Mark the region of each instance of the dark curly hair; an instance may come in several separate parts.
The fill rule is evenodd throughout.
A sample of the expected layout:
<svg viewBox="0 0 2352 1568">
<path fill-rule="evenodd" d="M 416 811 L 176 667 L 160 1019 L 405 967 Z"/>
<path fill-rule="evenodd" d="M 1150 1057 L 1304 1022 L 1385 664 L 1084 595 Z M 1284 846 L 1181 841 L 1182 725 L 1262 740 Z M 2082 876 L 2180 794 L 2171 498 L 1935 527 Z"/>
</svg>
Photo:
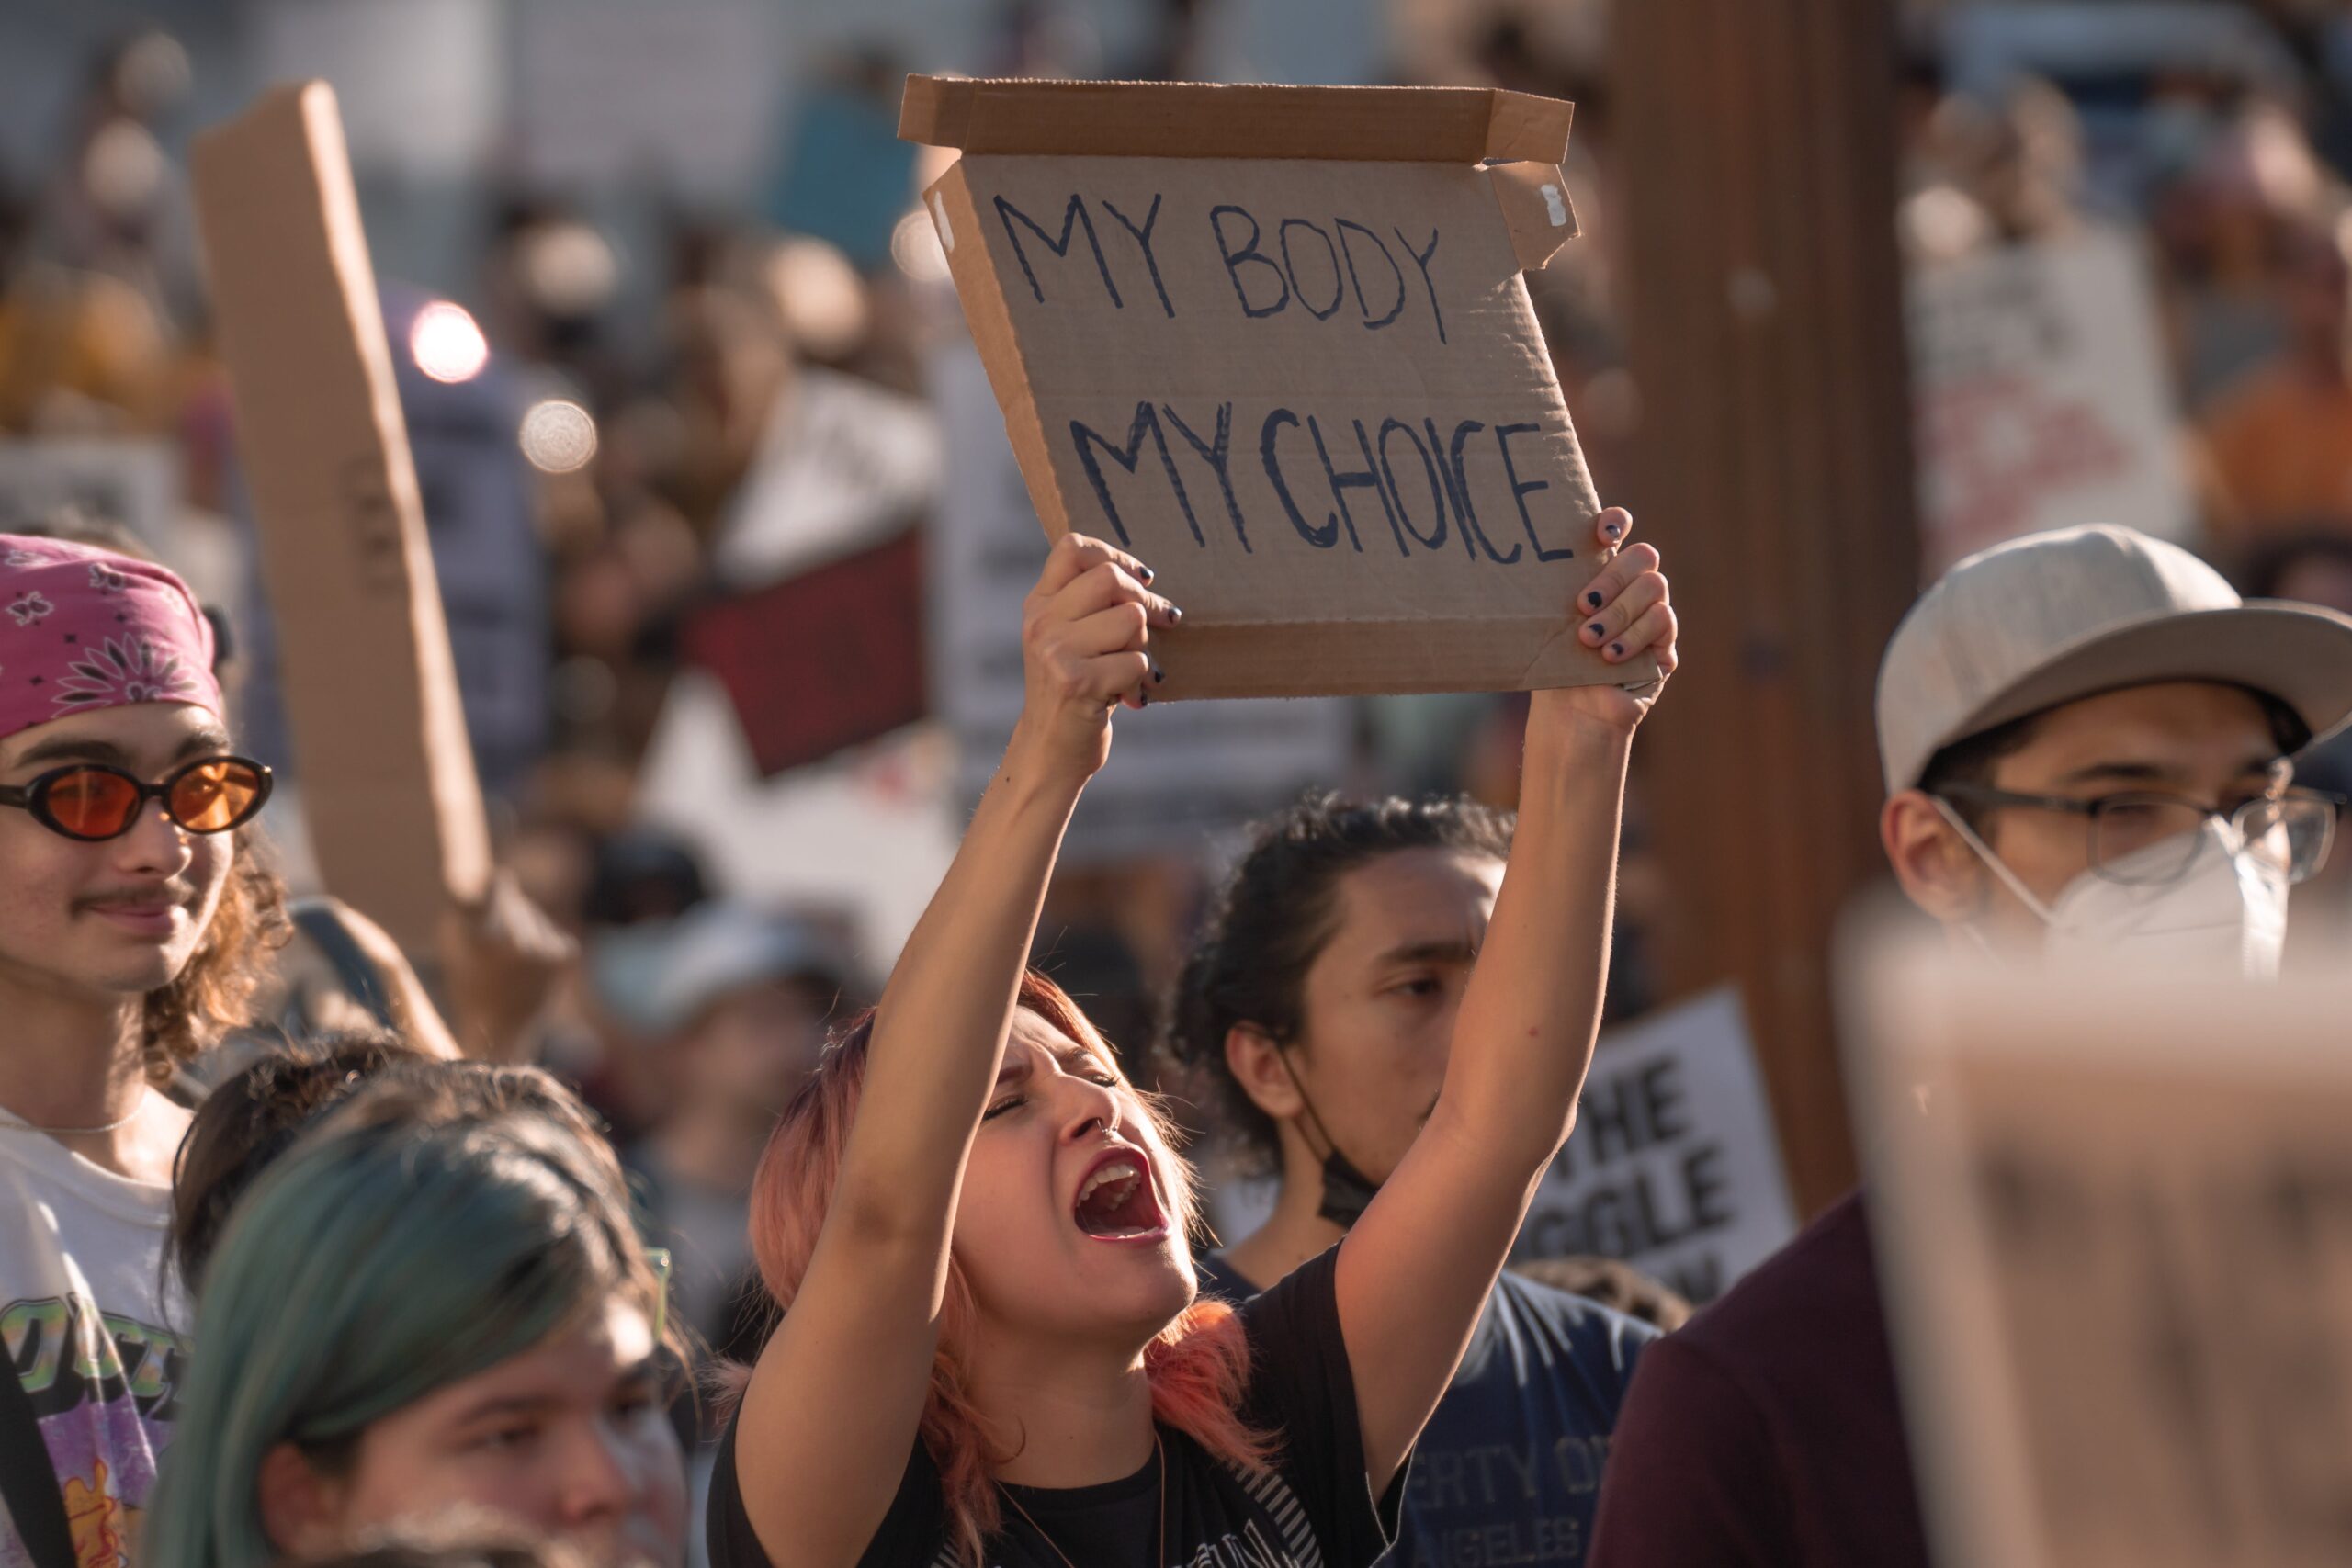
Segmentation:
<svg viewBox="0 0 2352 1568">
<path fill-rule="evenodd" d="M 236 830 L 232 867 L 201 942 L 175 980 L 145 995 L 142 1017 L 142 1045 L 148 1078 L 159 1087 L 168 1082 L 177 1069 L 219 1042 L 224 1032 L 248 1021 L 248 1005 L 273 954 L 290 936 L 283 884 L 265 859 L 251 828 Z"/>
<path fill-rule="evenodd" d="M 1250 1168 L 1271 1172 L 1281 1149 L 1275 1125 L 1236 1081 L 1225 1055 L 1226 1037 L 1237 1024 L 1254 1024 L 1280 1043 L 1295 1039 L 1302 1028 L 1306 976 L 1333 933 L 1336 886 L 1345 874 L 1389 853 L 1416 849 L 1463 851 L 1508 859 L 1514 818 L 1464 796 L 1357 802 L 1317 790 L 1257 826 L 1250 847 L 1219 890 L 1163 1011 L 1158 1046 L 1166 1079 L 1207 1102 L 1216 1120 Z"/>
</svg>

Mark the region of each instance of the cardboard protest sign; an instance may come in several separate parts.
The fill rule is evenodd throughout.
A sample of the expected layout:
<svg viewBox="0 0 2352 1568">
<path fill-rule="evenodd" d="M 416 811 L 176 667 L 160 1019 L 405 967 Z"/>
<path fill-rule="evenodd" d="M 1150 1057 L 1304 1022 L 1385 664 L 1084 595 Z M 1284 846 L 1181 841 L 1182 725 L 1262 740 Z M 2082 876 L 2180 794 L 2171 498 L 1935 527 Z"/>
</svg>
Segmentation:
<svg viewBox="0 0 2352 1568">
<path fill-rule="evenodd" d="M 1939 1561 L 1951 1568 L 2302 1568 L 2345 1562 L 2352 1529 L 2352 1058 L 2342 1049 L 2352 989 L 2341 981 L 2199 987 L 2172 976 L 1999 976 L 1940 956 L 1883 962 L 1870 976 L 1851 1077 L 1865 1084 L 1872 1207 L 1913 1442 Z"/>
<path fill-rule="evenodd" d="M 956 797 L 967 814 L 992 778 L 1021 711 L 1024 694 L 1021 646 L 1022 608 L 1048 552 L 978 355 L 968 343 L 956 342 L 934 349 L 925 367 L 956 481 L 941 492 L 928 545 L 930 687 L 937 714 L 951 726 L 956 743 Z M 1062 864 L 1080 866 L 1168 852 L 1190 853 L 1289 801 L 1306 787 L 1344 779 L 1352 750 L 1351 704 L 1335 697 L 1284 702 L 1228 700 L 1152 706 L 1118 715 L 1111 757 L 1079 803 L 1063 845 Z"/>
<path fill-rule="evenodd" d="M 1576 1130 L 1537 1190 L 1514 1252 L 1523 1258 L 1593 1253 L 1621 1258 L 1696 1303 L 1709 1302 L 1791 1238 L 1796 1228 L 1775 1132 L 1736 993 L 1726 987 L 1602 1037 L 1582 1094 Z"/>
<path fill-rule="evenodd" d="M 2027 533 L 2094 522 L 2120 523 L 2177 542 L 2188 542 L 2198 515 L 2183 468 L 2154 292 L 2135 241 L 2121 232 L 2095 229 L 2080 234 L 2001 249 L 1918 271 L 1908 281 L 1906 308 L 1914 378 L 1924 538 L 1923 568 L 1931 575 L 1969 553 Z"/>
<path fill-rule="evenodd" d="M 491 868 L 488 832 L 387 340 L 332 89 L 314 82 L 273 89 L 249 113 L 198 140 L 192 163 L 211 294 L 234 397 L 238 439 L 261 536 L 264 569 L 280 637 L 281 678 L 312 839 L 326 887 L 380 922 L 411 954 L 434 953 L 439 916 L 453 899 L 470 903 L 486 892 Z"/>
<path fill-rule="evenodd" d="M 925 197 L 1037 513 L 1050 536 L 1074 529 L 1121 543 L 1160 574 L 1155 586 L 1185 610 L 1182 626 L 1154 639 L 1167 680 L 1154 698 L 1482 690 L 1647 681 L 1649 669 L 1606 665 L 1574 636 L 1573 595 L 1600 563 L 1589 522 L 1599 508 L 1522 278 L 1576 231 L 1560 173 L 1571 109 L 1555 101 L 1487 90 L 947 81 L 910 79 L 900 135 L 964 152 Z"/>
</svg>

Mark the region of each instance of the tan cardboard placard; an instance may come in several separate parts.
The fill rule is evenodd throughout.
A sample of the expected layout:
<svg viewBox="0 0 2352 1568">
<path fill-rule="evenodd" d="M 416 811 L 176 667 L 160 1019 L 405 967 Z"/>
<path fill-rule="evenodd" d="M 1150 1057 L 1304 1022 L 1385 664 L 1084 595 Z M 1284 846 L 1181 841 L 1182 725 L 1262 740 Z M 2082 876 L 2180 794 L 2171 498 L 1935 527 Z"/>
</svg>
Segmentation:
<svg viewBox="0 0 2352 1568">
<path fill-rule="evenodd" d="M 488 889 L 490 842 L 392 366 L 333 90 L 322 81 L 273 88 L 246 115 L 198 139 L 192 163 L 210 292 L 232 386 L 239 444 L 261 534 L 266 579 L 279 632 L 282 679 L 310 829 L 327 888 L 380 922 L 412 955 L 435 955 L 438 919 L 452 901 L 474 902 Z"/>
<path fill-rule="evenodd" d="M 2352 1055 L 2345 1048 L 2352 990 L 2345 982 L 2200 986 L 2162 976 L 2025 976 L 1911 954 L 1883 961 L 1868 985 L 1852 1077 L 1865 1084 L 1865 1144 L 1872 1156 L 1872 1209 L 1923 1498 L 1944 1568 L 2302 1568 L 2342 1563 L 2352 1551 Z"/>
<path fill-rule="evenodd" d="M 1593 547 L 1594 492 L 1522 278 L 1577 231 L 1561 172 L 1570 105 L 1492 90 L 956 81 L 912 77 L 902 107 L 901 136 L 964 152 L 925 197 L 1034 502 L 1049 536 L 1075 530 L 1121 543 L 1160 574 L 1154 585 L 1185 611 L 1181 628 L 1154 637 L 1168 679 L 1154 698 L 1523 689 L 1653 679 L 1646 661 L 1611 666 L 1575 636 L 1574 595 L 1607 558 Z"/>
</svg>

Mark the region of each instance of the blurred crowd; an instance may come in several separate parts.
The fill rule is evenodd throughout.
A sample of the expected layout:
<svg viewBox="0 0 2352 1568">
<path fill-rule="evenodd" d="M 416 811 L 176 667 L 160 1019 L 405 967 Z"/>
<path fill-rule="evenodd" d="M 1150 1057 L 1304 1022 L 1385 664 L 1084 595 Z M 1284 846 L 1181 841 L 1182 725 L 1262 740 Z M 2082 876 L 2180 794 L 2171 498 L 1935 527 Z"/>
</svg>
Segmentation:
<svg viewBox="0 0 2352 1568">
<path fill-rule="evenodd" d="M 891 139 L 904 62 L 878 51 L 809 68 L 803 130 L 858 177 L 778 186 L 733 209 L 680 204 L 660 215 L 656 243 L 622 243 L 582 193 L 532 188 L 489 171 L 479 197 L 475 276 L 445 297 L 382 277 L 384 308 L 475 747 L 508 872 L 586 958 L 537 1022 L 537 1053 L 587 1087 L 679 1247 L 681 1310 L 722 1335 L 742 1252 L 744 1191 L 770 1117 L 809 1066 L 828 1027 L 872 998 L 888 959 L 840 908 L 773 908 L 739 897 L 690 842 L 641 820 L 637 784 L 682 660 L 681 628 L 719 586 L 715 553 L 797 384 L 825 372 L 922 400 L 928 351 L 961 325 L 915 191 L 933 169 Z M 2037 7 L 1913 6 L 1900 95 L 1901 240 L 1914 274 L 2099 225 L 2134 234 L 2152 268 L 2204 550 L 2247 591 L 2352 608 L 2352 7 L 2309 0 L 2251 6 L 2051 6 L 2002 52 L 1998 16 Z M 185 161 L 190 57 L 168 33 L 132 35 L 96 58 L 45 162 L 0 171 L 0 437 L 16 444 L 146 437 L 175 453 L 181 493 L 159 536 L 145 539 L 229 612 L 242 729 L 273 765 L 290 763 L 270 666 L 274 644 L 238 471 L 227 383 L 208 321 Z M 1641 411 L 1614 307 L 1608 6 L 1400 6 L 1391 80 L 1493 84 L 1577 101 L 1569 175 L 1588 235 L 1530 282 L 1600 491 L 1617 493 Z M 1041 948 L 1064 955 L 1113 1037 L 1139 1040 L 1217 865 L 1201 852 L 1092 872 L 1057 888 Z M 1357 776 L 1378 788 L 1462 790 L 1496 805 L 1513 799 L 1523 698 L 1364 704 Z M 1135 59 L 1089 58 L 1056 5 L 1008 6 L 986 72 L 1168 76 L 1203 72 L 1204 6 L 1169 0 Z M 1631 808 L 1611 1016 L 1634 1017 L 1655 999 L 1641 938 L 1669 903 L 1645 840 L 1638 778 Z M 123 526 L 153 519 L 0 516 L 0 528 Z"/>
</svg>

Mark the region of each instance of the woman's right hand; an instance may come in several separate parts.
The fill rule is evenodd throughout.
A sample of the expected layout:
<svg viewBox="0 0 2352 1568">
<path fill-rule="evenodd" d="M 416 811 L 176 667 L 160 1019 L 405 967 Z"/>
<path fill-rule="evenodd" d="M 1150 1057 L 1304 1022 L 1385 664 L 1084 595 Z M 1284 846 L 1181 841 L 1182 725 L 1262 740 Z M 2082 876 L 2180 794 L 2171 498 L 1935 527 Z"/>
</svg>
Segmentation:
<svg viewBox="0 0 2352 1568">
<path fill-rule="evenodd" d="M 1024 604 L 1023 639 L 1025 682 L 1024 708 L 1011 750 L 1080 783 L 1101 769 L 1109 755 L 1111 711 L 1120 705 L 1140 709 L 1163 674 L 1148 652 L 1151 630 L 1175 626 L 1182 611 L 1148 589 L 1152 570 L 1135 558 L 1097 539 L 1072 533 L 1054 543 L 1036 587 Z"/>
</svg>

